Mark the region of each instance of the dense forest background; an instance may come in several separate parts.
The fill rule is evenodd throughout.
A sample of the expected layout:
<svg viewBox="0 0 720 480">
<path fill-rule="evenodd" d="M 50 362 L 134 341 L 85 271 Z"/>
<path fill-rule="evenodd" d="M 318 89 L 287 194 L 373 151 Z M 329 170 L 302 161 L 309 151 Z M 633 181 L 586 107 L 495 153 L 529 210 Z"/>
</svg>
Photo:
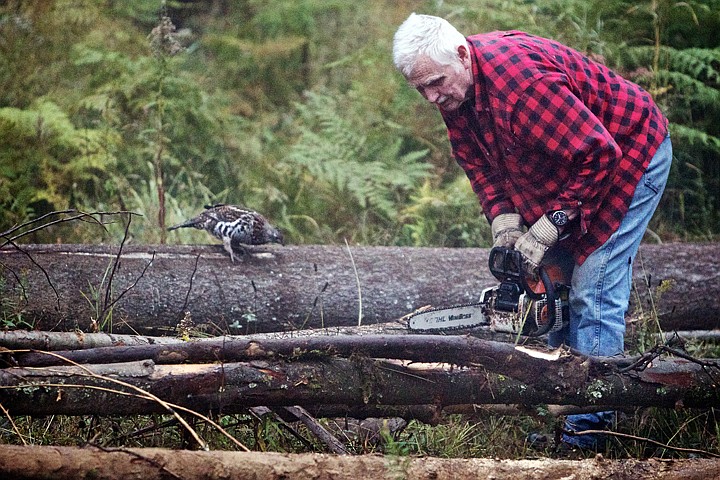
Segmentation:
<svg viewBox="0 0 720 480">
<path fill-rule="evenodd" d="M 166 233 L 165 226 L 193 216 L 207 203 L 237 203 L 260 211 L 282 230 L 290 243 L 356 243 L 378 245 L 488 246 L 489 228 L 463 173 L 451 158 L 444 125 L 437 111 L 406 85 L 391 63 L 391 44 L 394 31 L 411 11 L 444 16 L 466 34 L 502 29 L 520 29 L 564 42 L 599 59 L 650 91 L 670 119 L 676 157 L 664 199 L 650 227 L 654 240 L 714 240 L 720 229 L 720 1 L 522 0 L 391 1 L 387 0 L 217 0 L 211 1 L 9 0 L 0 4 L 0 232 L 50 213 L 71 208 L 89 212 L 135 211 L 129 231 L 133 243 L 208 242 L 208 235 L 195 231 Z M 62 223 L 22 238 L 34 242 L 116 242 L 126 227 L 120 221 L 106 230 L 75 223 Z"/>
</svg>

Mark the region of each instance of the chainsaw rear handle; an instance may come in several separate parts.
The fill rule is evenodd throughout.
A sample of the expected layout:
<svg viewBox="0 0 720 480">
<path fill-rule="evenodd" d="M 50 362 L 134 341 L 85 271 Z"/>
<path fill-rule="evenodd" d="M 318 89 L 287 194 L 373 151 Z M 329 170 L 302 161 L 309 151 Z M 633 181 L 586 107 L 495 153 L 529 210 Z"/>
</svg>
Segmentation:
<svg viewBox="0 0 720 480">
<path fill-rule="evenodd" d="M 529 286 L 522 256 L 519 251 L 505 247 L 493 247 L 490 252 L 489 259 L 489 268 L 494 277 L 502 282 L 511 282 L 519 284 L 529 298 L 533 300 L 539 300 L 543 298 L 542 293 L 538 293 Z M 547 306 L 548 321 L 536 331 L 531 334 L 531 336 L 541 336 L 548 332 L 553 326 L 556 320 L 555 308 L 554 308 L 556 297 L 554 285 L 552 280 L 544 267 L 540 266 L 538 269 L 538 274 L 545 290 L 545 295 Z"/>
</svg>

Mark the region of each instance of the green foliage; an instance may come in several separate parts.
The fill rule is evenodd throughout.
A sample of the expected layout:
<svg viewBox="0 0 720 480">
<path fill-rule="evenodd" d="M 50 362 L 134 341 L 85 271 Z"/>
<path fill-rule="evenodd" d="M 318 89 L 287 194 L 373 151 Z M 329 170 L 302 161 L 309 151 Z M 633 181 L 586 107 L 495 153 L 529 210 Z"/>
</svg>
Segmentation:
<svg viewBox="0 0 720 480">
<path fill-rule="evenodd" d="M 0 6 L 0 105 L 0 230 L 51 210 L 74 206 L 86 210 L 132 210 L 144 215 L 134 220 L 130 234 L 136 242 L 164 242 L 163 224 L 183 220 L 211 202 L 239 203 L 261 211 L 286 231 L 289 242 L 340 242 L 344 237 L 356 242 L 379 244 L 469 246 L 487 245 L 487 226 L 463 174 L 450 157 L 446 133 L 438 113 L 407 85 L 391 64 L 390 51 L 394 29 L 412 10 L 445 16 L 466 34 L 498 29 L 520 29 L 560 40 L 601 58 L 650 90 L 670 118 L 676 159 L 668 189 L 651 228 L 663 238 L 714 238 L 720 228 L 719 63 L 717 32 L 720 27 L 720 0 L 677 1 L 484 0 L 424 1 L 411 6 L 379 0 L 360 2 L 301 0 L 218 2 L 180 2 L 153 0 L 103 3 L 50 0 L 43 2 L 7 2 Z M 175 55 L 158 55 L 149 36 L 165 12 L 179 28 L 163 37 L 180 48 Z M 36 235 L 27 241 L 107 241 L 102 231 L 66 230 Z M 206 242 L 203 232 L 183 231 L 172 235 L 173 241 Z M 124 230 L 120 224 L 109 227 L 112 239 L 119 239 Z"/>
<path fill-rule="evenodd" d="M 31 330 L 35 327 L 26 321 L 23 317 L 22 311 L 27 299 L 25 293 L 28 287 L 26 278 L 20 278 L 19 283 L 13 292 L 8 295 L 9 290 L 4 277 L 0 277 L 0 290 L 6 293 L 0 297 L 0 329 L 7 330 L 11 330 L 24 329 Z"/>
<path fill-rule="evenodd" d="M 27 109 L 7 107 L 0 109 L 0 158 L 0 189 L 2 201 L 2 211 L 0 221 L 4 225 L 20 223 L 33 216 L 74 206 L 75 199 L 84 192 L 97 190 L 98 173 L 115 163 L 115 158 L 106 147 L 117 142 L 118 138 L 111 132 L 95 129 L 77 129 L 59 106 L 48 99 L 40 99 Z"/>
<path fill-rule="evenodd" d="M 478 201 L 465 176 L 458 176 L 455 181 L 443 187 L 435 187 L 428 180 L 411 196 L 410 203 L 403 211 L 402 218 L 403 227 L 399 244 L 413 246 L 435 245 L 449 247 L 491 247 L 491 234 L 489 224 L 480 212 Z"/>
<path fill-rule="evenodd" d="M 719 220 L 720 198 L 716 193 L 720 187 L 720 129 L 718 125 L 720 121 L 720 49 L 685 48 L 681 50 L 665 46 L 658 48 L 647 46 L 625 48 L 616 60 L 628 71 L 626 75 L 647 88 L 660 102 L 670 121 L 670 129 L 673 140 L 675 161 L 661 207 L 653 222 L 655 229 L 670 231 L 674 225 L 675 233 L 683 238 L 702 237 L 710 238 L 719 232 L 716 226 Z M 656 71 L 649 70 L 657 51 L 659 55 L 661 68 Z"/>
<path fill-rule="evenodd" d="M 303 197 L 302 203 L 308 205 L 308 212 L 316 213 L 316 219 L 329 214 L 334 224 L 340 224 L 343 235 L 351 236 L 357 213 L 371 215 L 378 221 L 394 221 L 408 193 L 427 176 L 428 165 L 419 162 L 428 152 L 424 151 L 404 152 L 402 139 L 389 137 L 378 133 L 379 126 L 368 129 L 368 125 L 358 125 L 344 115 L 350 111 L 329 95 L 307 92 L 305 103 L 297 105 L 298 119 L 298 140 L 284 159 L 284 165 L 293 181 L 304 188 L 293 195 L 296 201 Z M 334 204 L 332 211 L 314 210 L 313 205 L 323 206 L 330 203 Z"/>
</svg>

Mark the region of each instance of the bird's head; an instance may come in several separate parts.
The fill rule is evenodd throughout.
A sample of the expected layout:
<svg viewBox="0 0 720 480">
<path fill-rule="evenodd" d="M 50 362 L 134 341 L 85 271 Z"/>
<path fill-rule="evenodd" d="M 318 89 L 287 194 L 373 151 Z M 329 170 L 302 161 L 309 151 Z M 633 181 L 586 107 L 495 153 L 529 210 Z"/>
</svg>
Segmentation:
<svg viewBox="0 0 720 480">
<path fill-rule="evenodd" d="M 274 227 L 270 227 L 268 234 L 268 241 L 272 243 L 277 243 L 281 245 L 284 245 L 284 241 L 282 232 L 278 230 L 278 229 Z"/>
</svg>

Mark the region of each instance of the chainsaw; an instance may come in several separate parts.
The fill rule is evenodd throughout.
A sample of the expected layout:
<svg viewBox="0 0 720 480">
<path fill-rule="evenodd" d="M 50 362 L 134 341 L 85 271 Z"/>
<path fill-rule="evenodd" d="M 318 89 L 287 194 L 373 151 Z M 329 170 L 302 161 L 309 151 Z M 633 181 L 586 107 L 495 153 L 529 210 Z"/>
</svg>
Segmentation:
<svg viewBox="0 0 720 480">
<path fill-rule="evenodd" d="M 479 303 L 436 308 L 431 307 L 418 310 L 407 316 L 409 329 L 418 331 L 429 332 L 471 328 L 485 326 L 494 331 L 537 337 L 561 329 L 568 323 L 569 272 L 558 265 L 550 264 L 539 266 L 537 279 L 526 272 L 520 252 L 504 247 L 493 247 L 489 256 L 489 270 L 501 284 L 482 290 Z"/>
</svg>

